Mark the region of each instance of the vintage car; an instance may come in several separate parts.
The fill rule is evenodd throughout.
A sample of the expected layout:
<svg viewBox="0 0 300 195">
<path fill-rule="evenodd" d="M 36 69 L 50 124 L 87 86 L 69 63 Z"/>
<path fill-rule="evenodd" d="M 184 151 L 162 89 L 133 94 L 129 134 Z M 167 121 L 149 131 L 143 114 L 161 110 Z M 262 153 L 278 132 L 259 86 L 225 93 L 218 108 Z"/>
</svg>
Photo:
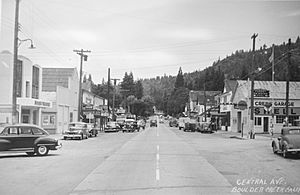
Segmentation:
<svg viewBox="0 0 300 195">
<path fill-rule="evenodd" d="M 133 119 L 126 119 L 125 122 L 125 124 L 122 130 L 122 132 L 132 132 L 139 131 L 139 127 L 137 123 L 138 122 Z"/>
<path fill-rule="evenodd" d="M 170 119 L 169 124 L 170 127 L 178 127 L 178 123 L 177 119 L 173 118 L 175 119 Z"/>
<path fill-rule="evenodd" d="M 211 126 L 211 123 L 209 122 L 198 122 L 197 127 L 197 131 L 201 132 L 202 133 L 213 133 Z"/>
<path fill-rule="evenodd" d="M 292 126 L 288 127 L 283 127 L 281 131 L 281 135 L 277 138 L 274 138 L 272 141 L 272 148 L 274 153 L 280 153 L 282 154 L 284 158 L 288 157 L 288 154 L 295 154 L 300 152 L 300 127 L 298 126 Z"/>
<path fill-rule="evenodd" d="M 191 120 L 187 120 L 184 124 L 183 132 L 184 131 L 188 131 L 195 132 L 197 127 L 197 121 L 194 119 L 189 119 Z"/>
<path fill-rule="evenodd" d="M 146 124 L 144 120 L 142 119 L 141 119 L 137 121 L 137 124 L 139 128 L 145 129 Z"/>
<path fill-rule="evenodd" d="M 98 133 L 98 131 L 96 127 L 95 128 L 94 124 L 90 123 L 87 123 L 88 133 L 89 131 L 89 137 L 93 137 L 91 136 L 97 137 Z"/>
<path fill-rule="evenodd" d="M 189 122 L 190 120 L 190 118 L 188 117 L 180 117 L 178 120 L 178 124 L 179 130 L 186 128 L 185 127 L 185 123 Z"/>
<path fill-rule="evenodd" d="M 81 122 L 73 122 L 69 124 L 68 129 L 69 130 L 64 131 L 63 135 L 63 139 L 65 140 L 69 138 L 72 139 L 77 139 L 81 140 L 85 138 L 86 139 L 88 139 L 89 135 L 89 131 L 87 123 Z"/>
<path fill-rule="evenodd" d="M 48 132 L 44 130 L 40 127 L 35 125 L 25 124 L 17 124 L 13 125 L 9 125 L 5 126 L 0 134 L 0 153 L 5 152 L 24 152 L 28 154 L 26 155 L 33 156 L 35 153 L 39 156 L 44 156 L 48 154 L 49 150 L 56 150 L 62 147 L 62 144 L 58 142 L 58 140 L 50 137 Z"/>
<path fill-rule="evenodd" d="M 157 127 L 157 120 L 153 119 L 151 120 L 150 121 L 150 127 Z"/>
<path fill-rule="evenodd" d="M 110 132 L 117 132 L 121 129 L 120 128 L 117 122 L 113 121 L 110 121 L 110 123 L 109 121 L 104 129 L 104 131 L 105 133 Z"/>
</svg>

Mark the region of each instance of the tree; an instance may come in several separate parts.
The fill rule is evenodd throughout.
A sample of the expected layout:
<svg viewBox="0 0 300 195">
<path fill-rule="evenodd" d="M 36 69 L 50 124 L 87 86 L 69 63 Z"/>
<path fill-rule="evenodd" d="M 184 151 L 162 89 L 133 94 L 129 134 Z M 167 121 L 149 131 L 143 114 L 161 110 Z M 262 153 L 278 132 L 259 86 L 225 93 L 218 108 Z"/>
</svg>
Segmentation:
<svg viewBox="0 0 300 195">
<path fill-rule="evenodd" d="M 135 85 L 132 72 L 129 75 L 126 71 L 125 74 L 123 78 L 123 80 L 120 85 L 122 90 L 121 92 L 124 96 L 126 98 L 130 95 L 134 95 L 135 93 Z"/>
<path fill-rule="evenodd" d="M 184 80 L 181 67 L 180 67 L 176 78 L 175 85 L 175 89 L 182 87 L 184 87 Z"/>
<path fill-rule="evenodd" d="M 141 99 L 143 96 L 143 86 L 141 80 L 138 80 L 135 85 L 135 96 L 137 99 Z"/>
<path fill-rule="evenodd" d="M 92 78 L 91 74 L 89 74 L 88 81 L 92 82 Z"/>
</svg>

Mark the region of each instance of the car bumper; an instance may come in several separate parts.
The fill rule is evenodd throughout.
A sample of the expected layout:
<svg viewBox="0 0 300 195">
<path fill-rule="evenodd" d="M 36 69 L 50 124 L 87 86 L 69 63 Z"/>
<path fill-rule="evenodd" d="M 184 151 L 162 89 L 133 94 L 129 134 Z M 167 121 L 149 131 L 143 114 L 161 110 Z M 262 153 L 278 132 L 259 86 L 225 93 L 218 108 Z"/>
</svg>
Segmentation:
<svg viewBox="0 0 300 195">
<path fill-rule="evenodd" d="M 81 138 L 81 135 L 79 134 L 74 134 L 70 135 L 64 135 L 63 137 L 64 139 L 69 138 Z"/>
<path fill-rule="evenodd" d="M 287 149 L 288 152 L 300 152 L 300 149 Z"/>
<path fill-rule="evenodd" d="M 55 147 L 56 151 L 57 150 L 62 148 L 62 143 L 60 143 L 56 146 Z"/>
</svg>

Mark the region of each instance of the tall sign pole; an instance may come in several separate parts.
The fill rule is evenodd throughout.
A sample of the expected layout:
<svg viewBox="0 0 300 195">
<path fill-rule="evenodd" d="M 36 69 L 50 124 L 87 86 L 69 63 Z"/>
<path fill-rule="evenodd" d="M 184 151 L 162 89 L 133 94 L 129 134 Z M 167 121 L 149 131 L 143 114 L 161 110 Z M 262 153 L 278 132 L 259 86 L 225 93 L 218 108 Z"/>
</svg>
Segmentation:
<svg viewBox="0 0 300 195">
<path fill-rule="evenodd" d="M 121 80 L 119 79 L 110 79 L 114 81 L 113 97 L 112 114 L 113 116 L 112 115 L 113 119 L 114 122 L 115 120 L 115 102 L 116 88 L 116 84 L 118 80 Z"/>
<path fill-rule="evenodd" d="M 251 38 L 252 40 L 253 38 L 253 48 L 252 50 L 253 54 L 251 68 L 251 103 L 250 107 L 251 109 L 250 120 L 251 124 L 250 135 L 250 139 L 254 139 L 255 137 L 254 132 L 255 134 L 254 127 L 254 72 L 255 56 L 255 40 L 258 35 L 254 33 Z"/>
<path fill-rule="evenodd" d="M 12 123 L 18 123 L 19 121 L 17 114 L 17 77 L 17 72 L 18 54 L 18 40 L 19 22 L 19 6 L 20 0 L 16 0 L 15 14 L 15 18 L 14 37 L 14 47 L 13 66 L 13 84 L 12 103 Z"/>
<path fill-rule="evenodd" d="M 80 72 L 79 83 L 78 100 L 78 121 L 81 121 L 82 109 L 82 70 L 83 60 L 86 61 L 88 56 L 83 53 L 89 53 L 92 51 L 86 50 L 80 49 L 82 50 L 73 50 L 73 52 L 76 52 L 80 57 Z"/>
</svg>

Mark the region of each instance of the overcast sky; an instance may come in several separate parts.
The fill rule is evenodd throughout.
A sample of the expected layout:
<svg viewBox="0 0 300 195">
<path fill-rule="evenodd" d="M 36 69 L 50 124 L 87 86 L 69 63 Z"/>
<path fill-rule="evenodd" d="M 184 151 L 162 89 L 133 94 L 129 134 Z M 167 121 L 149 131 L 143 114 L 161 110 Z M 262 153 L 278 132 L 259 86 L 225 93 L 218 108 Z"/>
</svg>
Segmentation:
<svg viewBox="0 0 300 195">
<path fill-rule="evenodd" d="M 64 0 L 21 0 L 20 7 L 20 15 L 21 31 L 19 35 L 20 39 L 31 38 L 37 47 L 35 50 L 28 50 L 24 43 L 19 47 L 20 54 L 27 56 L 34 62 L 44 67 L 79 67 L 79 56 L 72 50 L 77 49 L 92 50 L 83 68 L 84 72 L 92 75 L 94 82 L 100 83 L 103 78 L 107 79 L 107 69 L 111 67 L 111 77 L 123 79 L 125 72 L 133 72 L 134 79 L 177 74 L 179 67 L 182 67 L 183 72 L 191 72 L 197 70 L 202 70 L 220 58 L 224 58 L 237 50 L 248 50 L 252 48 L 251 34 L 258 33 L 257 48 L 263 45 L 281 44 L 291 38 L 293 42 L 300 33 L 300 1 L 249 1 L 239 0 L 233 1 L 193 0 Z M 3 20 L 6 28 L 13 27 L 13 19 L 8 16 Z"/>
</svg>

